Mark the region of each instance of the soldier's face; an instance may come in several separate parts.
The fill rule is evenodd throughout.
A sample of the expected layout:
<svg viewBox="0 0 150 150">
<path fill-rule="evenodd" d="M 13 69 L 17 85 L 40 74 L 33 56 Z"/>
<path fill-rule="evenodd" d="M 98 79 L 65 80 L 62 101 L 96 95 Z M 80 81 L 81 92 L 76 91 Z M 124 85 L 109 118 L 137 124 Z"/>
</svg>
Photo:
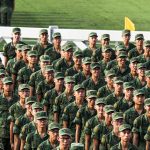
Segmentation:
<svg viewBox="0 0 150 150">
<path fill-rule="evenodd" d="M 90 71 L 90 64 L 82 64 L 82 66 L 83 70 L 88 71 Z"/>
<path fill-rule="evenodd" d="M 150 105 L 146 105 L 145 108 L 147 114 L 150 115 Z"/>
<path fill-rule="evenodd" d="M 121 139 L 121 141 L 125 142 L 129 142 L 131 138 L 131 131 L 129 130 L 123 130 L 125 131 L 121 131 L 119 134 L 119 135 Z"/>
<path fill-rule="evenodd" d="M 126 42 L 130 40 L 130 35 L 123 35 L 122 37 L 124 42 L 125 41 Z"/>
<path fill-rule="evenodd" d="M 60 149 L 66 149 L 66 150 L 70 147 L 71 141 L 71 140 L 70 136 L 65 135 L 63 136 L 59 136 L 58 140 L 59 142 Z"/>
<path fill-rule="evenodd" d="M 53 39 L 53 44 L 57 46 L 60 46 L 61 42 L 61 38 L 59 37 L 57 37 Z"/>
<path fill-rule="evenodd" d="M 118 83 L 116 84 L 115 82 L 114 86 L 115 92 L 122 92 L 123 90 L 123 84 L 122 83 Z"/>
<path fill-rule="evenodd" d="M 103 58 L 108 59 L 110 59 L 111 55 L 111 51 L 108 50 L 108 51 L 102 53 L 103 57 Z"/>
<path fill-rule="evenodd" d="M 106 39 L 101 39 L 101 44 L 104 46 L 109 45 L 110 40 L 108 38 Z"/>
<path fill-rule="evenodd" d="M 104 104 L 99 104 L 95 106 L 96 111 L 97 109 L 97 114 L 104 114 Z"/>
<path fill-rule="evenodd" d="M 133 97 L 133 93 L 134 89 L 132 88 L 127 88 L 129 89 L 125 89 L 124 92 L 126 97 L 131 98 Z"/>
<path fill-rule="evenodd" d="M 89 37 L 89 44 L 96 44 L 97 38 L 97 36 L 91 36 L 93 37 Z"/>
<path fill-rule="evenodd" d="M 17 57 L 22 58 L 22 50 L 16 50 L 16 53 Z"/>
<path fill-rule="evenodd" d="M 112 85 L 113 85 L 113 80 L 114 76 L 107 76 L 105 80 L 106 80 L 107 84 Z"/>
<path fill-rule="evenodd" d="M 145 40 L 141 39 L 138 39 L 135 41 L 137 47 L 138 46 L 143 46 L 143 41 Z"/>
<path fill-rule="evenodd" d="M 23 52 L 22 50 L 22 55 L 24 59 L 27 59 L 27 52 L 30 50 L 24 50 Z"/>
<path fill-rule="evenodd" d="M 137 70 L 138 76 L 144 77 L 142 76 L 145 76 L 145 68 L 140 68 Z"/>
<path fill-rule="evenodd" d="M 105 119 L 107 122 L 111 122 L 112 120 L 112 113 L 113 113 L 115 112 L 110 112 L 108 113 L 104 113 Z"/>
<path fill-rule="evenodd" d="M 9 84 L 4 84 L 3 86 L 4 92 L 12 92 L 13 90 L 13 84 L 11 83 L 7 83 Z"/>
<path fill-rule="evenodd" d="M 75 95 L 76 100 L 83 100 L 85 97 L 85 90 L 84 89 L 80 89 L 74 92 L 74 97 Z"/>
<path fill-rule="evenodd" d="M 39 126 L 41 128 L 45 128 L 46 127 L 48 122 L 47 121 L 46 119 L 40 119 L 35 122 L 37 122 L 37 126 Z"/>
<path fill-rule="evenodd" d="M 83 64 L 82 63 L 82 57 L 73 57 L 74 64 L 79 65 Z"/>
<path fill-rule="evenodd" d="M 17 43 L 20 39 L 21 34 L 18 32 L 17 33 L 13 33 L 12 36 L 13 36 L 13 40 L 17 41 Z"/>
<path fill-rule="evenodd" d="M 150 86 L 150 77 L 146 77 L 146 81 L 148 86 Z"/>
<path fill-rule="evenodd" d="M 48 131 L 48 133 L 49 135 L 52 140 L 52 141 L 56 141 L 58 138 L 59 134 L 59 130 L 57 129 L 52 129 L 54 130 Z"/>
<path fill-rule="evenodd" d="M 100 75 L 100 69 L 98 68 L 93 68 L 95 69 L 91 69 L 92 76 L 99 77 Z"/>
<path fill-rule="evenodd" d="M 40 41 L 43 42 L 47 42 L 48 40 L 48 34 L 46 33 L 42 33 L 40 36 Z"/>
<path fill-rule="evenodd" d="M 54 72 L 52 71 L 45 71 L 44 75 L 46 80 L 49 81 L 53 81 L 54 77 Z"/>
<path fill-rule="evenodd" d="M 60 79 L 54 79 L 55 85 L 60 85 L 60 86 L 64 85 L 64 78 Z"/>
<path fill-rule="evenodd" d="M 133 62 L 132 64 L 131 62 L 129 66 L 132 71 L 136 72 L 137 70 L 137 62 Z"/>
<path fill-rule="evenodd" d="M 50 61 L 41 61 L 40 64 L 40 68 L 43 69 L 48 65 L 50 64 Z"/>
<path fill-rule="evenodd" d="M 89 98 L 87 99 L 88 103 L 88 107 L 93 109 L 95 105 L 95 102 L 96 98 Z"/>
<path fill-rule="evenodd" d="M 29 63 L 34 64 L 36 64 L 38 59 L 37 58 L 36 56 L 28 56 L 27 58 Z"/>
<path fill-rule="evenodd" d="M 72 91 L 74 86 L 74 82 L 68 82 L 70 83 L 65 83 L 65 86 L 67 90 Z"/>
<path fill-rule="evenodd" d="M 112 123 L 113 127 L 118 130 L 119 130 L 119 128 L 123 123 L 123 119 L 119 118 L 121 119 L 113 120 Z"/>
<path fill-rule="evenodd" d="M 117 58 L 118 64 L 120 67 L 125 66 L 126 60 L 126 58 Z"/>
<path fill-rule="evenodd" d="M 71 60 L 73 55 L 73 51 L 71 50 L 67 50 L 69 51 L 64 51 L 64 56 L 66 60 Z"/>
<path fill-rule="evenodd" d="M 144 54 L 146 57 L 150 57 L 150 46 L 146 47 L 144 47 Z"/>
<path fill-rule="evenodd" d="M 139 94 L 141 95 L 134 96 L 134 100 L 135 104 L 139 105 L 143 105 L 144 104 L 145 96 L 143 94 Z"/>
<path fill-rule="evenodd" d="M 32 111 L 32 103 L 28 103 L 30 104 L 26 104 L 26 106 L 25 106 L 27 110 L 31 113 Z"/>
<path fill-rule="evenodd" d="M 19 95 L 21 99 L 26 99 L 24 98 L 29 97 L 30 91 L 29 89 L 24 89 L 20 91 L 19 90 Z"/>
</svg>

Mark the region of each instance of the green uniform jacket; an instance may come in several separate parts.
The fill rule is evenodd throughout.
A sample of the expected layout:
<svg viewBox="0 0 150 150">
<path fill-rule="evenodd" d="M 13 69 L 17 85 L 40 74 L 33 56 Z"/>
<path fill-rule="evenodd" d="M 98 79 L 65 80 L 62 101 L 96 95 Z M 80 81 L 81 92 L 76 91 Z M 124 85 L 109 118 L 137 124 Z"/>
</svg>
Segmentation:
<svg viewBox="0 0 150 150">
<path fill-rule="evenodd" d="M 139 57 L 137 56 L 142 55 L 140 54 L 139 53 L 136 48 L 136 47 L 132 49 L 128 52 L 128 58 L 130 59 L 134 57 Z M 143 52 L 142 53 L 145 51 L 143 49 Z"/>
<path fill-rule="evenodd" d="M 16 58 L 13 58 L 11 59 L 7 62 L 6 71 L 9 76 L 13 75 L 12 74 L 13 65 L 15 64 L 16 60 Z"/>
<path fill-rule="evenodd" d="M 74 66 L 66 70 L 65 75 L 66 76 L 73 76 L 78 73 L 79 73 L 79 70 L 78 72 Z"/>
<path fill-rule="evenodd" d="M 143 89 L 145 93 L 145 98 L 149 98 L 150 96 L 150 86 L 149 88 L 146 84 L 145 88 L 144 86 Z"/>
</svg>

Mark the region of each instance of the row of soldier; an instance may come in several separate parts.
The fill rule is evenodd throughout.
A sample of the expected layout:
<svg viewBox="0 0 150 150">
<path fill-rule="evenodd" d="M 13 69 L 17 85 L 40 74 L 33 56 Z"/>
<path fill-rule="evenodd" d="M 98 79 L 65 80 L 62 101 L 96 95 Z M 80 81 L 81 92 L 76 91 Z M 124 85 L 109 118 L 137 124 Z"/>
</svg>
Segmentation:
<svg viewBox="0 0 150 150">
<path fill-rule="evenodd" d="M 20 40 L 21 32 L 20 28 L 14 28 L 12 34 L 12 42 L 4 45 L 4 65 L 1 64 L 0 75 L 1 78 L 0 83 L 1 94 L 0 101 L 0 113 L 1 133 L 0 137 L 5 149 L 51 149 L 55 148 L 60 150 L 67 149 L 93 149 L 137 149 L 137 146 L 141 150 L 150 148 L 149 135 L 150 102 L 149 96 L 150 90 L 150 73 L 149 69 L 150 41 L 144 41 L 144 36 L 140 34 L 135 35 L 135 45 L 129 42 L 131 34 L 129 30 L 124 30 L 122 33 L 123 41 L 116 44 L 114 51 L 109 44 L 111 37 L 107 34 L 102 35 L 101 40 L 102 47 L 98 48 L 96 44 L 98 35 L 92 31 L 88 38 L 88 48 L 84 50 L 74 50 L 74 46 L 72 42 L 68 42 L 61 48 L 61 33 L 53 33 L 53 43 L 48 43 L 48 30 L 42 29 L 39 34 L 39 42 L 32 48 Z"/>
</svg>

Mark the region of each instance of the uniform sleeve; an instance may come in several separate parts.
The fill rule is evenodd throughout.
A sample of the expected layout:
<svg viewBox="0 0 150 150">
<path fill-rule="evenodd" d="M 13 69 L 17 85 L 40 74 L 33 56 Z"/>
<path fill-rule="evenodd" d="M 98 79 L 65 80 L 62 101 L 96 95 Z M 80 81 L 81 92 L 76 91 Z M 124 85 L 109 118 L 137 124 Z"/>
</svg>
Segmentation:
<svg viewBox="0 0 150 150">
<path fill-rule="evenodd" d="M 25 150 L 32 150 L 31 144 L 32 138 L 32 133 L 28 135 L 26 139 Z"/>
<path fill-rule="evenodd" d="M 88 120 L 85 125 L 84 130 L 85 134 L 90 135 L 92 134 L 91 127 L 91 120 Z"/>
<path fill-rule="evenodd" d="M 147 141 L 150 141 L 150 125 L 147 130 L 147 132 L 145 136 L 144 135 L 144 139 Z"/>
<path fill-rule="evenodd" d="M 20 137 L 21 139 L 26 140 L 27 134 L 27 125 L 24 125 L 21 130 Z"/>
<path fill-rule="evenodd" d="M 31 87 L 35 87 L 35 73 L 33 73 L 30 77 L 29 84 Z"/>
<path fill-rule="evenodd" d="M 9 121 L 11 122 L 15 122 L 14 111 L 14 105 L 12 105 L 9 109 L 9 114 L 10 114 L 8 118 Z"/>
<path fill-rule="evenodd" d="M 3 56 L 8 57 L 7 51 L 8 47 L 8 45 L 6 43 L 3 48 Z"/>
<path fill-rule="evenodd" d="M 69 106 L 65 107 L 62 117 L 62 120 L 65 121 L 69 122 L 69 107 L 67 107 Z"/>
<path fill-rule="evenodd" d="M 106 135 L 103 135 L 101 141 L 101 150 L 107 150 L 107 139 Z"/>
<path fill-rule="evenodd" d="M 82 124 L 82 111 L 83 110 L 79 109 L 76 114 L 75 121 L 74 119 L 75 124 L 77 124 L 81 126 Z"/>
<path fill-rule="evenodd" d="M 135 133 L 140 133 L 141 131 L 140 121 L 140 117 L 139 117 L 135 119 L 133 125 L 132 132 Z"/>
<path fill-rule="evenodd" d="M 21 123 L 21 118 L 20 117 L 16 119 L 13 129 L 13 133 L 19 135 L 21 131 L 21 126 L 22 128 Z"/>
<path fill-rule="evenodd" d="M 59 97 L 60 99 L 59 95 L 58 97 L 56 97 L 53 107 L 53 112 L 55 113 L 56 112 L 60 112 Z"/>
<path fill-rule="evenodd" d="M 42 82 L 40 82 L 37 86 L 36 90 L 36 94 L 41 95 L 43 94 L 42 89 Z"/>
<path fill-rule="evenodd" d="M 23 84 L 24 82 L 23 83 L 24 79 L 23 81 L 23 75 L 22 71 L 24 70 L 20 69 L 17 76 L 17 81 Z"/>
<path fill-rule="evenodd" d="M 100 126 L 98 125 L 94 127 L 92 134 L 92 138 L 98 140 L 100 140 L 100 131 L 99 133 L 100 129 Z"/>
</svg>

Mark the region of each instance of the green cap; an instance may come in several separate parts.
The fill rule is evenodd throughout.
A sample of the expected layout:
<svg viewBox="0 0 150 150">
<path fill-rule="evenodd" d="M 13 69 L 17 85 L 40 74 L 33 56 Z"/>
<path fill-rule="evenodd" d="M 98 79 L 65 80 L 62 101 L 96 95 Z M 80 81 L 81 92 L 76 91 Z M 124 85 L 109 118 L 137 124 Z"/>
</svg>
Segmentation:
<svg viewBox="0 0 150 150">
<path fill-rule="evenodd" d="M 135 40 L 142 39 L 144 40 L 144 38 L 143 34 L 138 34 L 135 36 Z"/>
<path fill-rule="evenodd" d="M 123 84 L 123 80 L 121 78 L 117 77 L 116 76 L 113 80 L 114 84 L 119 84 L 119 83 Z"/>
<path fill-rule="evenodd" d="M 125 130 L 130 130 L 131 132 L 131 126 L 128 124 L 122 124 L 119 128 L 119 132 L 121 132 Z"/>
<path fill-rule="evenodd" d="M 71 130 L 68 128 L 63 128 L 59 130 L 59 136 L 65 136 L 66 135 L 71 137 Z"/>
<path fill-rule="evenodd" d="M 22 51 L 29 50 L 31 50 L 31 46 L 27 45 L 23 45 L 22 47 Z"/>
<path fill-rule="evenodd" d="M 59 79 L 64 79 L 64 74 L 61 72 L 57 72 L 54 74 L 54 78 Z"/>
<path fill-rule="evenodd" d="M 16 50 L 18 50 L 22 51 L 22 46 L 24 46 L 24 44 L 18 44 L 15 46 Z"/>
<path fill-rule="evenodd" d="M 4 147 L 2 143 L 0 143 L 0 150 L 4 150 Z"/>
<path fill-rule="evenodd" d="M 126 51 L 126 49 L 124 45 L 122 44 L 118 45 L 117 45 L 115 50 L 118 51 Z"/>
<path fill-rule="evenodd" d="M 120 58 L 126 58 L 127 56 L 126 52 L 120 52 L 117 57 Z"/>
<path fill-rule="evenodd" d="M 110 35 L 108 34 L 103 34 L 101 37 L 101 39 L 105 40 L 106 39 L 110 39 Z"/>
<path fill-rule="evenodd" d="M 148 40 L 144 42 L 144 46 L 146 47 L 150 47 L 150 40 Z"/>
<path fill-rule="evenodd" d="M 36 102 L 32 104 L 32 109 L 43 109 L 43 105 L 39 102 Z"/>
<path fill-rule="evenodd" d="M 48 30 L 46 29 L 41 29 L 39 33 L 39 35 L 44 34 L 42 33 L 48 34 Z"/>
<path fill-rule="evenodd" d="M 86 96 L 88 99 L 93 98 L 97 98 L 97 91 L 95 90 L 87 90 L 86 92 Z"/>
<path fill-rule="evenodd" d="M 40 111 L 38 112 L 37 112 L 35 116 L 37 120 L 44 119 L 48 119 L 47 114 L 48 113 L 44 111 Z"/>
<path fill-rule="evenodd" d="M 122 31 L 122 35 L 129 35 L 130 36 L 131 35 L 130 30 L 126 29 Z"/>
<path fill-rule="evenodd" d="M 146 98 L 148 99 L 145 99 L 144 104 L 145 106 L 149 106 L 150 104 L 150 98 Z"/>
<path fill-rule="evenodd" d="M 150 70 L 149 70 L 147 71 L 146 71 L 145 75 L 147 76 L 145 77 L 150 77 Z"/>
<path fill-rule="evenodd" d="M 64 83 L 75 83 L 75 78 L 71 76 L 66 76 L 64 81 L 66 82 Z"/>
<path fill-rule="evenodd" d="M 74 91 L 79 91 L 77 90 L 81 89 L 85 90 L 85 88 L 82 84 L 78 84 L 74 86 Z"/>
<path fill-rule="evenodd" d="M 114 112 L 112 115 L 112 120 L 123 119 L 123 113 L 121 112 Z"/>
<path fill-rule="evenodd" d="M 20 33 L 21 31 L 21 29 L 17 27 L 13 28 L 12 32 L 15 33 Z"/>
<path fill-rule="evenodd" d="M 137 57 L 134 57 L 130 59 L 130 63 L 134 63 L 137 62 L 138 64 L 139 61 Z"/>
<path fill-rule="evenodd" d="M 38 55 L 36 50 L 31 50 L 33 51 L 28 51 L 27 54 L 29 57 L 34 56 L 36 56 L 37 58 Z"/>
<path fill-rule="evenodd" d="M 108 45 L 107 45 L 102 48 L 102 52 L 111 51 L 113 49 Z"/>
<path fill-rule="evenodd" d="M 105 77 L 109 76 L 107 77 L 114 76 L 116 75 L 114 71 L 115 70 L 105 70 Z"/>
<path fill-rule="evenodd" d="M 29 96 L 31 97 L 26 97 L 25 100 L 25 104 L 35 103 L 37 100 L 35 96 Z"/>
<path fill-rule="evenodd" d="M 40 61 L 43 62 L 50 62 L 50 57 L 47 55 L 43 55 L 41 56 L 40 57 Z"/>
<path fill-rule="evenodd" d="M 52 35 L 53 38 L 60 37 L 61 39 L 61 34 L 58 32 L 53 33 L 53 37 Z"/>
<path fill-rule="evenodd" d="M 146 65 L 143 63 L 138 63 L 137 65 L 137 69 L 146 68 Z"/>
<path fill-rule="evenodd" d="M 28 84 L 19 84 L 18 91 L 25 90 L 23 89 L 28 89 L 29 91 L 30 87 Z"/>
<path fill-rule="evenodd" d="M 53 122 L 48 125 L 48 130 L 60 129 L 60 127 L 58 123 Z"/>
<path fill-rule="evenodd" d="M 45 68 L 45 72 L 48 72 L 53 71 L 54 73 L 54 69 L 52 65 L 47 65 Z"/>
<path fill-rule="evenodd" d="M 134 96 L 143 95 L 145 95 L 145 91 L 142 89 L 138 89 L 134 91 Z"/>
<path fill-rule="evenodd" d="M 82 59 L 82 63 L 85 64 L 91 64 L 91 58 L 90 57 L 86 57 Z"/>
<path fill-rule="evenodd" d="M 0 76 L 3 75 L 7 74 L 6 73 L 4 69 L 0 69 Z"/>
<path fill-rule="evenodd" d="M 73 50 L 73 45 L 71 43 L 67 43 L 64 48 L 64 52 L 65 51 Z"/>
<path fill-rule="evenodd" d="M 105 113 L 115 112 L 115 110 L 113 106 L 111 105 L 106 105 L 104 108 Z"/>
<path fill-rule="evenodd" d="M 80 143 L 71 143 L 71 147 L 70 150 L 84 150 L 84 144 Z"/>
<path fill-rule="evenodd" d="M 95 102 L 96 105 L 102 104 L 106 105 L 105 99 L 103 98 L 97 98 Z"/>
<path fill-rule="evenodd" d="M 124 83 L 123 84 L 123 88 L 126 89 L 134 89 L 133 83 L 131 82 L 126 82 Z"/>
<path fill-rule="evenodd" d="M 91 63 L 90 67 L 93 71 L 93 69 L 98 68 L 100 69 L 100 64 L 96 62 L 92 62 L 94 63 Z"/>
<path fill-rule="evenodd" d="M 93 37 L 94 36 L 98 37 L 97 34 L 98 33 L 92 32 L 89 34 L 89 37 Z"/>
<path fill-rule="evenodd" d="M 76 57 L 83 57 L 83 54 L 81 50 L 77 50 L 73 52 L 73 56 Z"/>
<path fill-rule="evenodd" d="M 3 84 L 13 83 L 13 81 L 11 77 L 7 77 L 3 78 Z"/>
</svg>

